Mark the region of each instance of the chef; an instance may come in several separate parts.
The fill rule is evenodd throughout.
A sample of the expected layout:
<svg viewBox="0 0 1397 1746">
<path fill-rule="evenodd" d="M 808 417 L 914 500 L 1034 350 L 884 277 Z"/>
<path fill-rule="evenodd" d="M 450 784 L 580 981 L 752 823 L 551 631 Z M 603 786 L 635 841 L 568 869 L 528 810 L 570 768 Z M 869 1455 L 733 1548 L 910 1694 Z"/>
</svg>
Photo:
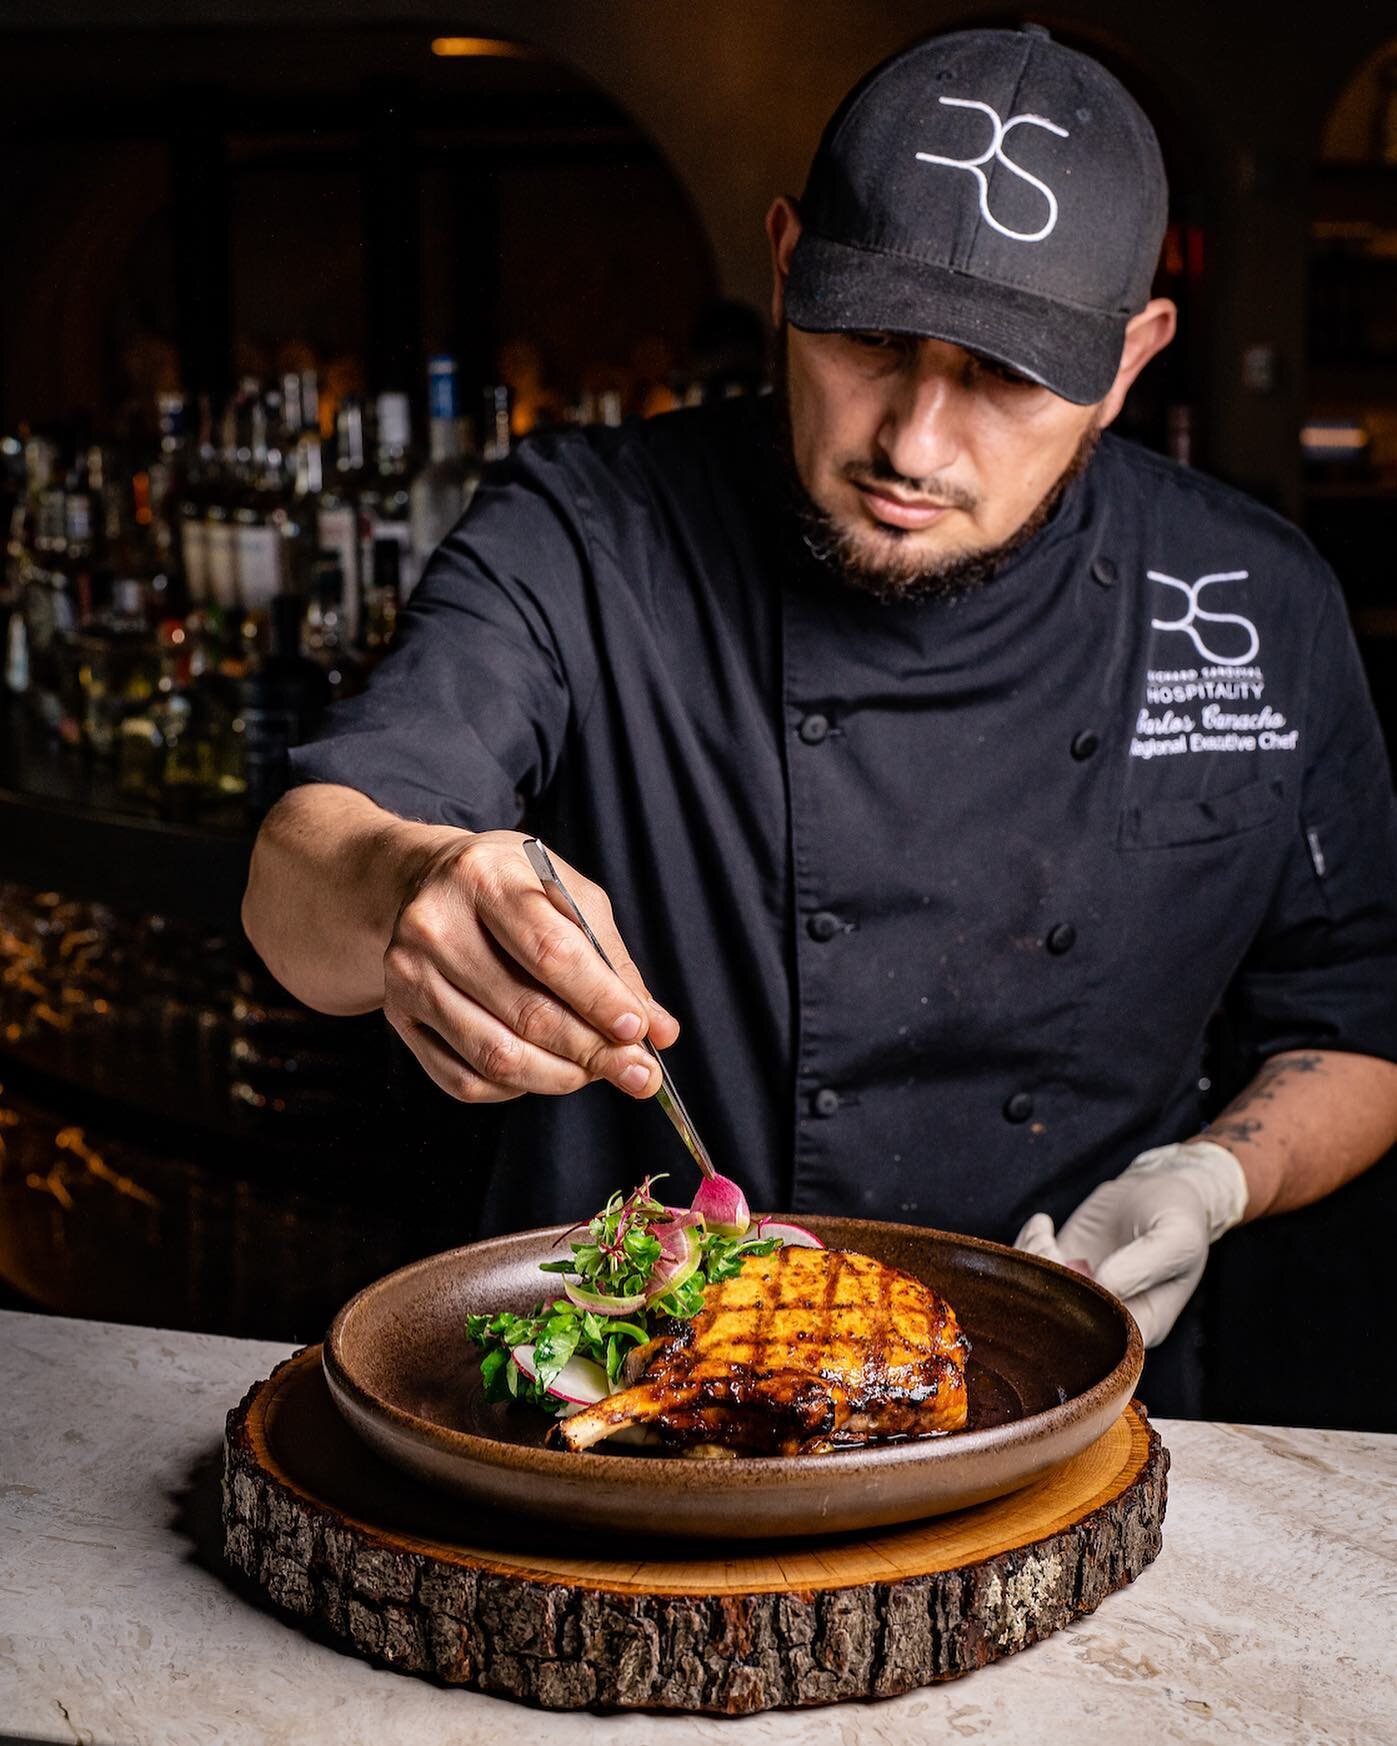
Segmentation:
<svg viewBox="0 0 1397 1746">
<path fill-rule="evenodd" d="M 327 1013 L 382 1011 L 433 1081 L 464 1103 L 508 1103 L 483 1202 L 487 1233 L 581 1218 L 650 1171 L 681 1198 L 691 1169 L 658 1107 L 646 1034 L 666 1055 L 711 1154 L 761 1209 L 838 1212 L 978 1233 L 1088 1268 L 1131 1305 L 1151 1345 L 1163 1341 L 1195 1290 L 1211 1243 L 1238 1221 L 1314 1201 L 1366 1167 L 1397 1138 L 1397 858 L 1389 771 L 1336 582 L 1301 534 L 1255 502 L 1109 433 L 1132 382 L 1174 334 L 1174 306 L 1149 294 L 1166 215 L 1166 179 L 1149 121 L 1103 67 L 1035 29 L 966 31 L 921 42 L 865 77 L 829 122 L 800 200 L 777 198 L 768 215 L 780 364 L 775 393 L 628 425 L 539 436 L 493 469 L 410 600 L 393 653 L 293 762 L 296 782 L 259 833 L 244 910 L 249 937 L 292 993 Z M 1224 1011 L 1255 1075 L 1219 1119 L 1204 1123 L 1205 1038 Z M 543 837 L 619 970 L 613 975 L 544 894 L 521 848 L 524 827 Z"/>
</svg>

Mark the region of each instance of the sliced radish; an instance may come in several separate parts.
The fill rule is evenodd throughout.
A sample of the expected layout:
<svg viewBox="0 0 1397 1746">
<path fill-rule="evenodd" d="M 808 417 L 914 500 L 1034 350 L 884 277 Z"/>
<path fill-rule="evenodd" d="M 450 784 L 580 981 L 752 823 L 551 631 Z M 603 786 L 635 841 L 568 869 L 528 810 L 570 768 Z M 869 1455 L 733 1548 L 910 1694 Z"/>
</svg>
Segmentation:
<svg viewBox="0 0 1397 1746">
<path fill-rule="evenodd" d="M 779 1238 L 784 1246 L 824 1249 L 825 1245 L 813 1233 L 798 1225 L 763 1217 L 757 1224 L 755 1234 L 758 1239 Z"/>
<path fill-rule="evenodd" d="M 721 1236 L 738 1237 L 745 1235 L 751 1224 L 751 1214 L 744 1194 L 734 1181 L 717 1175 L 704 1178 L 695 1196 L 690 1210 L 701 1215 L 708 1229 Z"/>
<path fill-rule="evenodd" d="M 672 1257 L 667 1248 L 653 1267 L 647 1289 L 647 1301 L 652 1301 L 667 1294 L 687 1282 L 698 1271 L 702 1261 L 702 1243 L 697 1229 L 689 1226 L 679 1233 L 682 1243 L 682 1254 Z"/>
<path fill-rule="evenodd" d="M 546 1391 L 561 1400 L 580 1406 L 590 1405 L 606 1398 L 611 1391 L 604 1367 L 591 1360 L 574 1356 L 567 1361 L 551 1382 L 545 1385 Z M 538 1381 L 534 1345 L 526 1344 L 512 1349 L 511 1358 L 528 1381 Z"/>
<path fill-rule="evenodd" d="M 564 1291 L 569 1300 L 578 1306 L 598 1314 L 608 1316 L 628 1314 L 642 1308 L 646 1300 L 644 1292 L 627 1296 L 612 1296 L 593 1291 L 579 1284 L 572 1277 L 564 1275 L 563 1280 Z"/>
<path fill-rule="evenodd" d="M 667 1208 L 670 1218 L 649 1225 L 649 1232 L 660 1244 L 662 1253 L 661 1261 L 683 1262 L 689 1253 L 687 1234 L 692 1232 L 701 1238 L 704 1228 L 703 1215 L 691 1209 Z"/>
</svg>

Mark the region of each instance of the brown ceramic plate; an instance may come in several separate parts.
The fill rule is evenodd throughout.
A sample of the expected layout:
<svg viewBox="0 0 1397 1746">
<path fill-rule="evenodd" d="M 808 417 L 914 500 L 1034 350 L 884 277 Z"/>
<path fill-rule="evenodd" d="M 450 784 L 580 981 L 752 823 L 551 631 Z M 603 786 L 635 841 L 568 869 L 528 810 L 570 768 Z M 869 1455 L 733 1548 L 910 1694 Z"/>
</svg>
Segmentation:
<svg viewBox="0 0 1397 1746">
<path fill-rule="evenodd" d="M 952 1304 L 971 1341 L 968 1428 L 957 1433 L 804 1457 L 700 1461 L 642 1453 L 557 1451 L 541 1447 L 548 1418 L 525 1405 L 486 1403 L 464 1326 L 467 1313 L 506 1309 L 525 1313 L 544 1293 L 538 1263 L 557 1256 L 564 1226 L 493 1239 L 419 1261 L 365 1288 L 338 1313 L 324 1345 L 324 1368 L 332 1396 L 351 1427 L 378 1453 L 419 1479 L 458 1494 L 475 1508 L 501 1509 L 551 1521 L 560 1529 L 618 1529 L 637 1534 L 732 1539 L 842 1532 L 939 1515 L 1015 1491 L 1088 1446 L 1114 1422 L 1132 1395 L 1144 1361 L 1139 1329 L 1119 1301 L 1088 1279 L 1051 1262 L 991 1243 L 910 1226 L 801 1214 L 799 1219 L 830 1247 L 860 1251 L 932 1284 Z"/>
</svg>

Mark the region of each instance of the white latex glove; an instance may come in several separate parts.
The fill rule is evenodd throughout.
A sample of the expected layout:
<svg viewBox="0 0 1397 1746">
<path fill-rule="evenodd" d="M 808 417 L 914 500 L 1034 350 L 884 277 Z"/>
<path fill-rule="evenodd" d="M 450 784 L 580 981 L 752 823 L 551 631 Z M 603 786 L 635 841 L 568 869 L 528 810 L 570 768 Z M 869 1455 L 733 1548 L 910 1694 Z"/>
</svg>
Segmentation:
<svg viewBox="0 0 1397 1746">
<path fill-rule="evenodd" d="M 1248 1201 L 1247 1181 L 1235 1156 L 1219 1144 L 1199 1139 L 1152 1149 L 1138 1156 L 1121 1175 L 1095 1189 L 1055 1235 L 1053 1221 L 1042 1212 L 1027 1220 L 1014 1246 L 1085 1271 L 1125 1302 L 1139 1325 L 1145 1346 L 1152 1347 L 1164 1339 L 1201 1279 L 1211 1243 L 1242 1220 Z"/>
</svg>

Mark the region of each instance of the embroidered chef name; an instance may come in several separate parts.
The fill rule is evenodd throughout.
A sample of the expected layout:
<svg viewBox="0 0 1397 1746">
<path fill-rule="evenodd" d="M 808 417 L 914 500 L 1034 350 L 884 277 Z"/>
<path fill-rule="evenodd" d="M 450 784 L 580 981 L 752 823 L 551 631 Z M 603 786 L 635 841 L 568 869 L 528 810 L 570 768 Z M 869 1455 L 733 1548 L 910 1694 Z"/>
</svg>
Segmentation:
<svg viewBox="0 0 1397 1746">
<path fill-rule="evenodd" d="M 1146 704 L 1137 714 L 1129 755 L 1144 759 L 1195 753 L 1272 751 L 1294 751 L 1298 743 L 1298 729 L 1289 728 L 1284 714 L 1269 705 L 1250 710 L 1230 708 L 1216 700 L 1258 702 L 1265 681 L 1260 669 L 1201 668 L 1172 671 L 1151 670 L 1147 675 Z M 1195 706 L 1184 711 L 1169 706 L 1177 703 Z"/>
</svg>

